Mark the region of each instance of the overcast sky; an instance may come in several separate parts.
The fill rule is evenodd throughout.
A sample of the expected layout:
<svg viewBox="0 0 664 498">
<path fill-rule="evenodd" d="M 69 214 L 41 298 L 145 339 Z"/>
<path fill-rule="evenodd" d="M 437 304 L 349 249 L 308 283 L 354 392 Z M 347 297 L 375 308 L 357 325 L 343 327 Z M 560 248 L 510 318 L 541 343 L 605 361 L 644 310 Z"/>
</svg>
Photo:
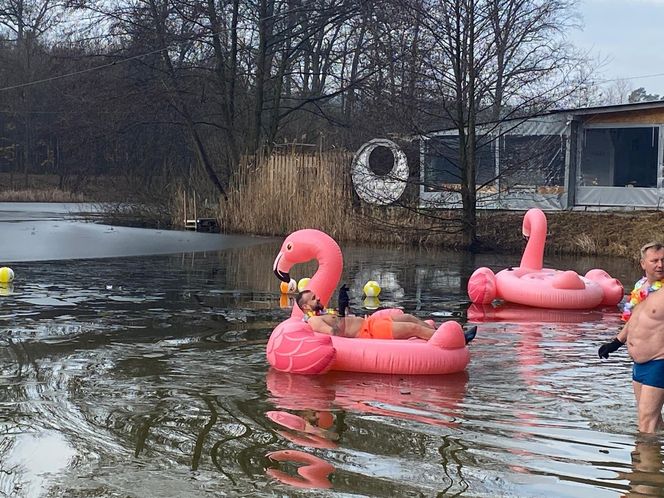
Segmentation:
<svg viewBox="0 0 664 498">
<path fill-rule="evenodd" d="M 632 88 L 644 87 L 650 94 L 664 94 L 664 0 L 579 0 L 578 8 L 584 25 L 583 30 L 572 33 L 571 40 L 580 49 L 591 50 L 592 54 L 610 61 L 603 67 L 601 76 L 605 79 L 620 78 L 630 78 L 628 82 Z M 637 78 L 635 77 L 656 74 L 660 76 Z"/>
</svg>

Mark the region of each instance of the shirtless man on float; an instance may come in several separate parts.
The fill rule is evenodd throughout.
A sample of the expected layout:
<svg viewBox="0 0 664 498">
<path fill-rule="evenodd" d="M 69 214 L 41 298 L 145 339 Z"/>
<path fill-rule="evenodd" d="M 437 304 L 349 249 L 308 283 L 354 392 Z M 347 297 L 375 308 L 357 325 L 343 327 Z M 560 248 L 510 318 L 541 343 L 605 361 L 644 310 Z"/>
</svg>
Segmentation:
<svg viewBox="0 0 664 498">
<path fill-rule="evenodd" d="M 409 314 L 403 314 L 392 316 L 379 316 L 371 315 L 365 318 L 358 316 L 341 316 L 326 309 L 316 295 L 311 290 L 306 290 L 299 293 L 296 298 L 296 303 L 304 313 L 304 320 L 309 323 L 314 331 L 329 335 L 354 338 L 385 339 L 402 339 L 417 338 L 429 340 L 435 331 L 434 326 Z M 468 344 L 475 336 L 477 328 L 473 327 L 463 332 Z"/>
</svg>

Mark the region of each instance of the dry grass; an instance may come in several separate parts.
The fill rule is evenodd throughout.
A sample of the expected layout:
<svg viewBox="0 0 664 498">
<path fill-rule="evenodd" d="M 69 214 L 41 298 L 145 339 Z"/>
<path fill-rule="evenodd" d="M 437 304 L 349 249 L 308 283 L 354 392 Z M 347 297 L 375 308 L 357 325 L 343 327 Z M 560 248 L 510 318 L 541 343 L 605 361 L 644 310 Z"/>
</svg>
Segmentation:
<svg viewBox="0 0 664 498">
<path fill-rule="evenodd" d="M 626 213 L 610 212 L 590 212 L 567 211 L 563 212 L 547 212 L 548 232 L 546 249 L 548 253 L 559 254 L 617 256 L 638 260 L 640 247 L 646 242 L 653 240 L 664 240 L 664 213 L 657 211 L 642 211 Z M 479 226 L 480 236 L 491 247 L 502 252 L 520 251 L 523 247 L 523 240 L 521 236 L 521 225 L 524 212 L 487 212 L 481 214 Z M 487 226 L 500 227 L 487 234 Z"/>
<path fill-rule="evenodd" d="M 596 242 L 588 233 L 583 233 L 576 236 L 574 240 L 574 244 L 580 253 L 585 254 L 597 254 L 598 248 Z"/>
<path fill-rule="evenodd" d="M 45 189 L 13 189 L 0 191 L 0 202 L 61 202 L 65 203 L 76 202 L 86 202 L 89 200 L 87 196 L 81 194 L 77 194 L 56 188 L 47 188 Z"/>
<path fill-rule="evenodd" d="M 336 239 L 385 244 L 412 244 L 419 245 L 444 244 L 452 246 L 459 242 L 455 237 L 440 232 L 440 215 L 435 218 L 418 214 L 404 207 L 397 206 L 375 207 L 359 201 L 355 196 L 350 176 L 351 154 L 342 152 L 328 152 L 307 155 L 299 153 L 274 155 L 264 160 L 246 161 L 230 187 L 228 203 L 221 202 L 217 216 L 223 231 L 269 235 L 283 235 L 302 228 L 316 228 L 326 232 Z"/>
<path fill-rule="evenodd" d="M 281 235 L 303 227 L 316 227 L 339 239 L 347 239 L 353 234 L 349 223 L 352 206 L 352 194 L 350 190 L 350 180 L 339 164 L 349 164 L 350 156 L 342 153 L 308 155 L 298 154 L 274 155 L 264 160 L 253 162 L 247 159 L 229 190 L 229 200 L 220 205 L 218 216 L 223 230 L 264 235 Z"/>
</svg>

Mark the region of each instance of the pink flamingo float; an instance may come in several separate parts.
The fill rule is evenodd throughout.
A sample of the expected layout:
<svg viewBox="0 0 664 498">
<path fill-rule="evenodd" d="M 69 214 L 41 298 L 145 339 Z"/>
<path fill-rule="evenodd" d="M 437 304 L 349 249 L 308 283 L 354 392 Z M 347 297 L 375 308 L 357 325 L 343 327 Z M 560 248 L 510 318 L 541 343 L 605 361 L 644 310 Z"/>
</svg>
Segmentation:
<svg viewBox="0 0 664 498">
<path fill-rule="evenodd" d="M 320 374 L 330 370 L 395 374 L 438 374 L 459 372 L 465 370 L 470 358 L 463 331 L 459 323 L 452 321 L 444 322 L 428 341 L 415 339 L 405 340 L 391 340 L 346 338 L 315 333 L 307 322 L 302 321 L 303 313 L 296 304 L 289 318 L 278 325 L 273 331 L 269 339 L 266 352 L 268 361 L 278 371 L 303 374 Z M 275 260 L 273 269 L 279 279 L 286 282 L 290 281 L 289 272 L 293 265 L 316 259 L 319 266 L 306 288 L 314 292 L 326 307 L 342 274 L 343 259 L 340 247 L 329 235 L 315 229 L 304 229 L 292 233 L 285 239 Z M 375 312 L 386 314 L 401 314 L 401 310 L 392 309 Z"/>
<path fill-rule="evenodd" d="M 564 271 L 542 267 L 547 229 L 547 220 L 542 210 L 534 208 L 526 212 L 523 222 L 523 234 L 528 240 L 519 267 L 504 269 L 495 274 L 488 268 L 484 267 L 479 268 L 472 274 L 468 284 L 468 295 L 473 303 L 488 304 L 495 299 L 501 299 L 505 301 L 534 307 L 558 309 L 589 309 L 601 306 L 615 306 L 622 300 L 624 293 L 622 284 L 602 269 L 593 269 L 587 272 L 584 278 L 572 270 Z"/>
</svg>

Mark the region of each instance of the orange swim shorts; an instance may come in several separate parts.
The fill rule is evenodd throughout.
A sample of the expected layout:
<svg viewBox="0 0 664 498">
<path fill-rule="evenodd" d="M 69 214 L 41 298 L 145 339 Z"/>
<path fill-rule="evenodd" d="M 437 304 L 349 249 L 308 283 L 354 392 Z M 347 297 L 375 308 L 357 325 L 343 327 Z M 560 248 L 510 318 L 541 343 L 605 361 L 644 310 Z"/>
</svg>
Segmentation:
<svg viewBox="0 0 664 498">
<path fill-rule="evenodd" d="M 370 316 L 365 319 L 363 324 L 357 337 L 359 338 L 372 339 L 393 339 L 392 325 L 392 321 L 391 317 L 378 317 Z"/>
</svg>

